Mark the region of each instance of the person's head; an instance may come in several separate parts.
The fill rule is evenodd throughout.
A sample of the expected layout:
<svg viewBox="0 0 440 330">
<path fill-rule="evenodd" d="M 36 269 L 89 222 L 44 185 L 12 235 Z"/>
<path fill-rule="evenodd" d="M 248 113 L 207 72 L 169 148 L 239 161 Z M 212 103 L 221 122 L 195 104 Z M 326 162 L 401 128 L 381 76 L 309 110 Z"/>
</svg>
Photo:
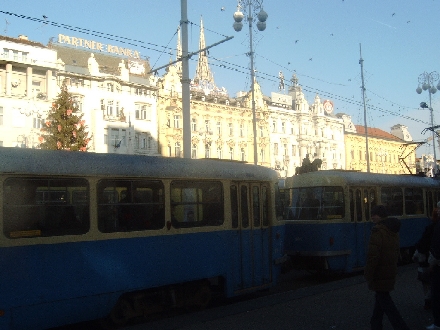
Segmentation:
<svg viewBox="0 0 440 330">
<path fill-rule="evenodd" d="M 371 211 L 371 218 L 374 223 L 376 223 L 386 218 L 387 218 L 388 214 L 385 206 L 383 205 L 377 205 L 373 207 Z"/>
</svg>

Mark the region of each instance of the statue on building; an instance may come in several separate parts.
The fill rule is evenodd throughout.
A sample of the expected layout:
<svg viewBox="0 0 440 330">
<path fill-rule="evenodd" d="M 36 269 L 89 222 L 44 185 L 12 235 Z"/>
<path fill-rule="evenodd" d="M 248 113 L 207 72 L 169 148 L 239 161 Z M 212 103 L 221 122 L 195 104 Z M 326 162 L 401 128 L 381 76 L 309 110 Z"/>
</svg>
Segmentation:
<svg viewBox="0 0 440 330">
<path fill-rule="evenodd" d="M 309 154 L 306 154 L 306 156 L 303 160 L 303 162 L 301 166 L 300 167 L 296 167 L 295 171 L 295 175 L 311 172 L 316 171 L 320 168 L 322 164 L 322 160 L 318 158 L 314 159 L 312 163 L 309 158 Z"/>
<path fill-rule="evenodd" d="M 100 75 L 99 68 L 99 66 L 95 58 L 93 53 L 91 53 L 91 55 L 88 60 L 88 68 L 90 75 L 95 76 L 96 76 Z"/>
<path fill-rule="evenodd" d="M 285 90 L 284 77 L 283 72 L 281 71 L 279 71 L 279 86 L 278 88 L 281 92 L 281 90 Z"/>
<path fill-rule="evenodd" d="M 127 81 L 129 81 L 129 70 L 127 68 L 124 60 L 121 60 L 121 61 L 118 66 L 119 72 L 119 74 L 122 80 Z"/>
</svg>

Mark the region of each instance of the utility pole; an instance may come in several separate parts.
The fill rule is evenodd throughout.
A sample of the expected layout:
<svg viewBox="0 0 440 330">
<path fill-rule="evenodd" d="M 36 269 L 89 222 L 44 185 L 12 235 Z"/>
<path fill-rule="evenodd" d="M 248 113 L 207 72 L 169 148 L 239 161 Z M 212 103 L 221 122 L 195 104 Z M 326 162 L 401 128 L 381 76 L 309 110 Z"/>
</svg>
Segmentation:
<svg viewBox="0 0 440 330">
<path fill-rule="evenodd" d="M 365 130 L 366 148 L 366 153 L 367 171 L 369 174 L 370 170 L 369 152 L 368 139 L 367 114 L 366 110 L 365 93 L 364 77 L 363 72 L 363 61 L 361 51 L 361 43 L 360 46 L 360 58 L 359 63 L 361 66 L 361 71 L 362 87 L 361 85 L 362 91 L 363 100 L 364 112 L 364 126 Z"/>
<path fill-rule="evenodd" d="M 187 6 L 187 0 L 181 0 L 181 20 L 180 22 L 182 34 L 182 77 L 181 81 L 182 85 L 182 98 L 183 136 L 183 152 L 184 158 L 191 158 L 191 134 L 190 111 L 190 86 L 189 69 L 188 46 L 188 29 Z"/>
</svg>

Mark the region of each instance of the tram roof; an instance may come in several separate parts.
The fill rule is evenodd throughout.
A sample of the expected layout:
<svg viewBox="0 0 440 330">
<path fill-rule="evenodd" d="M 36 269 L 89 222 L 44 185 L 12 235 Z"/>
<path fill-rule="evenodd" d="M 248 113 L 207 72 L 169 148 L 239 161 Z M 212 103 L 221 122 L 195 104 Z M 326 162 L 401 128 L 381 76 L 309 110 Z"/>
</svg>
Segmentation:
<svg viewBox="0 0 440 330">
<path fill-rule="evenodd" d="M 277 172 L 268 168 L 239 162 L 210 159 L 198 159 L 170 158 L 158 156 L 129 155 L 47 150 L 14 148 L 8 148 L 2 147 L 0 151 L 0 173 L 27 175 L 48 175 L 99 176 L 142 177 L 155 178 L 195 178 L 218 179 L 247 180 L 264 180 L 277 181 Z"/>
<path fill-rule="evenodd" d="M 376 185 L 395 186 L 434 187 L 440 187 L 440 181 L 429 177 L 424 177 L 413 175 L 408 175 L 386 174 L 351 171 L 331 170 L 321 170 L 318 171 L 306 173 L 291 177 L 286 179 L 286 187 L 303 186 L 318 186 L 347 185 L 372 186 Z"/>
</svg>

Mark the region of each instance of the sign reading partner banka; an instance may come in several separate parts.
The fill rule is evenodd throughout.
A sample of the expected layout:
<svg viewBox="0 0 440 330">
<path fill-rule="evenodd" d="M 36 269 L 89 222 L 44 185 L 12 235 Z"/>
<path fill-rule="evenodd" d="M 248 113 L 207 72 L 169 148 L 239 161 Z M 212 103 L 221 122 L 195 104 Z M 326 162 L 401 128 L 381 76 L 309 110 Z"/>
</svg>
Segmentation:
<svg viewBox="0 0 440 330">
<path fill-rule="evenodd" d="M 140 53 L 137 51 L 131 49 L 115 46 L 94 41 L 75 37 L 67 36 L 68 35 L 58 34 L 58 43 L 62 44 L 66 44 L 77 47 L 86 48 L 91 50 L 95 50 L 103 52 L 106 52 L 114 54 L 121 55 L 137 59 L 140 59 Z"/>
</svg>

